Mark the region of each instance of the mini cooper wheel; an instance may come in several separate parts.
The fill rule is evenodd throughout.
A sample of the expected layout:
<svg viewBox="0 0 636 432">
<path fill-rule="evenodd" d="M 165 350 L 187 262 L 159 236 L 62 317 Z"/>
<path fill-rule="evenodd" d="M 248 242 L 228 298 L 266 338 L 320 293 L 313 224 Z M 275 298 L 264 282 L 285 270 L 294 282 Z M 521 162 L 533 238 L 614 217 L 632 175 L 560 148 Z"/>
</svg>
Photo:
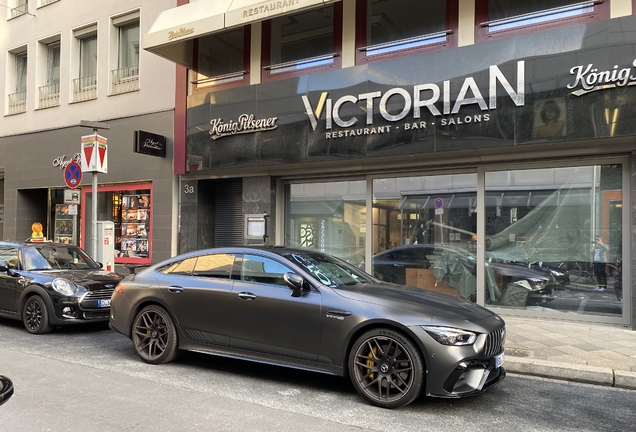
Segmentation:
<svg viewBox="0 0 636 432">
<path fill-rule="evenodd" d="M 41 334 L 51 332 L 52 327 L 49 321 L 49 314 L 44 300 L 38 295 L 34 295 L 27 299 L 26 303 L 24 304 L 22 316 L 23 323 L 27 331 L 32 334 Z"/>
<path fill-rule="evenodd" d="M 175 359 L 177 352 L 177 335 L 175 326 L 173 320 L 165 309 L 160 306 L 152 305 L 144 308 L 138 313 L 134 321 L 132 331 L 132 337 L 135 350 L 141 359 L 148 363 L 155 364 L 160 364 L 169 362 Z"/>
<path fill-rule="evenodd" d="M 384 408 L 397 408 L 408 404 L 415 400 L 420 394 L 423 386 L 424 366 L 421 354 L 415 345 L 401 333 L 390 329 L 376 329 L 363 334 L 353 345 L 349 359 L 349 372 L 351 380 L 356 390 L 372 404 Z"/>
</svg>

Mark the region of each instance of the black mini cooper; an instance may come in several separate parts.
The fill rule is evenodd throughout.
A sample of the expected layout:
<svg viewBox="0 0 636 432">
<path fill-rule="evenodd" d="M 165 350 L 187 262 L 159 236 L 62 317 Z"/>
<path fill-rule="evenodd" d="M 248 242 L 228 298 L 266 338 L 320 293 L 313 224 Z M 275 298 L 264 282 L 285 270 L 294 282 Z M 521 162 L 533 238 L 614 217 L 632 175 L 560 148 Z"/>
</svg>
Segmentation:
<svg viewBox="0 0 636 432">
<path fill-rule="evenodd" d="M 77 246 L 46 242 L 0 242 L 0 317 L 22 320 L 27 331 L 36 334 L 47 333 L 55 326 L 86 322 L 109 321 L 110 299 L 115 287 L 123 277 L 116 273 L 103 270 L 101 264 L 94 261 L 87 253 Z"/>
</svg>

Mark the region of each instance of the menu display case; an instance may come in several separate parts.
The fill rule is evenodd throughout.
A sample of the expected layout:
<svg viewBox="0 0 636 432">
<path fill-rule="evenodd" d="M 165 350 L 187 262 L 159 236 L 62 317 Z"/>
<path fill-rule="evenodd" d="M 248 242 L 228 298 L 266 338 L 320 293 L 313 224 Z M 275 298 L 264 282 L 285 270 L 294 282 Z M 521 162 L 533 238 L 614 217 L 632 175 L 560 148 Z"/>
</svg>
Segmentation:
<svg viewBox="0 0 636 432">
<path fill-rule="evenodd" d="M 121 200 L 121 220 L 116 229 L 118 229 L 120 236 L 118 240 L 120 257 L 129 257 L 148 258 L 148 227 L 150 212 L 150 194 L 136 194 L 134 195 L 122 195 Z"/>
<path fill-rule="evenodd" d="M 73 211 L 72 204 L 55 204 L 55 218 L 53 228 L 54 228 L 53 239 L 56 242 L 67 244 L 76 244 L 77 211 Z"/>
</svg>

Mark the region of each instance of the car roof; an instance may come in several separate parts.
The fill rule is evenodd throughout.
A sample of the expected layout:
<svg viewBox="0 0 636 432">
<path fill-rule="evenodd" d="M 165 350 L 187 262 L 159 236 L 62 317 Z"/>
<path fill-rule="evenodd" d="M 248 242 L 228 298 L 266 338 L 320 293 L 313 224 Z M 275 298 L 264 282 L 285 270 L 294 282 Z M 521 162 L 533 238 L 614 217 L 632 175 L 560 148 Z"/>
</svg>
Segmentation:
<svg viewBox="0 0 636 432">
<path fill-rule="evenodd" d="M 23 241 L 0 241 L 0 246 L 7 246 L 20 247 L 29 246 L 34 247 L 32 246 L 47 245 L 65 247 L 80 247 L 72 244 L 60 243 L 45 241 L 41 242 Z"/>
</svg>

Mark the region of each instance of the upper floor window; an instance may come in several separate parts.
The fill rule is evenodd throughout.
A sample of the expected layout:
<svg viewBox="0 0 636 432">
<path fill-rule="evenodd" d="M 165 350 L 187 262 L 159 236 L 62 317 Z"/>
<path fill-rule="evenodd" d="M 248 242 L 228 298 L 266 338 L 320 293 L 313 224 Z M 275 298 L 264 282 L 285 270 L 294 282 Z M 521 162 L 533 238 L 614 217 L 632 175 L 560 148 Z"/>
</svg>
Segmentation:
<svg viewBox="0 0 636 432">
<path fill-rule="evenodd" d="M 194 41 L 194 60 L 193 73 L 195 78 L 193 82 L 197 88 L 206 88 L 212 86 L 220 86 L 224 88 L 244 84 L 246 80 L 249 67 L 249 43 L 250 35 L 249 26 L 219 33 L 203 36 Z"/>
<path fill-rule="evenodd" d="M 13 5 L 9 9 L 9 18 L 13 18 L 28 13 L 28 5 L 27 0 L 11 0 L 10 5 Z"/>
<path fill-rule="evenodd" d="M 111 94 L 122 93 L 139 89 L 139 67 L 140 45 L 139 11 L 112 19 L 112 23 L 117 37 L 116 46 L 117 46 L 116 59 L 117 68 L 111 71 Z"/>
<path fill-rule="evenodd" d="M 38 7 L 46 6 L 47 5 L 58 1 L 60 0 L 39 0 L 38 3 L 39 3 Z"/>
<path fill-rule="evenodd" d="M 58 41 L 46 44 L 45 43 L 46 53 L 46 66 L 43 84 L 39 88 L 39 102 L 38 109 L 47 108 L 55 106 L 59 106 L 60 84 L 60 57 L 61 47 L 59 39 Z"/>
<path fill-rule="evenodd" d="M 22 51 L 20 52 L 12 53 L 13 65 L 13 70 L 9 71 L 14 81 L 13 83 L 9 83 L 8 89 L 12 92 L 8 94 L 8 115 L 21 113 L 26 111 L 27 79 L 27 51 Z"/>
<path fill-rule="evenodd" d="M 342 44 L 342 3 L 338 3 L 276 18 L 265 22 L 263 26 L 263 61 L 264 66 L 263 81 L 279 78 L 302 75 L 314 70 L 322 70 L 341 66 L 340 56 Z"/>
<path fill-rule="evenodd" d="M 98 44 L 97 25 L 95 24 L 88 27 L 74 31 L 76 42 L 77 76 L 79 77 L 73 80 L 73 101 L 76 102 L 94 99 L 97 97 L 97 66 Z"/>
<path fill-rule="evenodd" d="M 358 0 L 357 7 L 357 47 L 357 63 L 384 59 L 401 55 L 426 52 L 456 45 L 455 31 L 458 25 L 458 1 L 434 0 L 423 1 L 419 0 L 402 0 L 398 3 L 381 0 Z"/>
<path fill-rule="evenodd" d="M 610 18 L 609 1 L 597 0 L 582 1 L 578 0 L 476 0 L 476 17 L 478 29 L 475 41 L 484 41 L 494 37 L 509 37 L 538 30 L 542 30 Z"/>
</svg>

